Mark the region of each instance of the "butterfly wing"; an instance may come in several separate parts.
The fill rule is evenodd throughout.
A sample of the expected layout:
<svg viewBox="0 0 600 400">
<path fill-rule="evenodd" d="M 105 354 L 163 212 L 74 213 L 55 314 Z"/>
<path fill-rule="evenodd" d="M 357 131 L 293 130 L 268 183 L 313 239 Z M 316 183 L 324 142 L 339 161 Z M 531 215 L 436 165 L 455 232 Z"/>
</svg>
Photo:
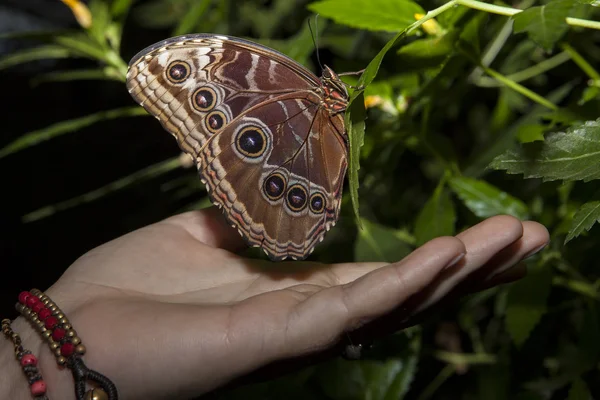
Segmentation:
<svg viewBox="0 0 600 400">
<path fill-rule="evenodd" d="M 331 115 L 323 106 L 319 79 L 309 71 L 284 55 L 267 48 L 241 39 L 210 35 L 195 35 L 169 39 L 145 49 L 132 59 L 127 78 L 127 87 L 134 99 L 159 120 L 165 129 L 175 136 L 182 150 L 194 158 L 212 201 L 224 210 L 226 217 L 250 245 L 262 247 L 272 260 L 305 258 L 335 222 L 339 214 L 341 192 L 347 164 L 347 149 L 342 114 Z"/>
</svg>

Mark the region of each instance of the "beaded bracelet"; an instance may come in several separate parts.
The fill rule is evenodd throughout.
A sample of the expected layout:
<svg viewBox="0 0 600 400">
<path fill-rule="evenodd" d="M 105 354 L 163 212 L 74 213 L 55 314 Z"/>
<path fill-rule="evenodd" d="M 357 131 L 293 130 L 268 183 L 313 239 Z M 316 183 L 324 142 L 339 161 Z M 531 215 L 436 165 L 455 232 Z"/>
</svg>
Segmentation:
<svg viewBox="0 0 600 400">
<path fill-rule="evenodd" d="M 116 387 L 110 379 L 86 366 L 81 357 L 87 351 L 67 318 L 54 302 L 38 289 L 27 291 L 21 292 L 18 297 L 19 301 L 15 307 L 38 331 L 47 342 L 51 351 L 55 354 L 57 363 L 61 366 L 65 366 L 71 370 L 75 383 L 75 392 L 77 400 L 118 400 L 118 393 Z M 98 386 L 86 391 L 86 382 L 94 383 Z"/>
<path fill-rule="evenodd" d="M 11 321 L 8 319 L 3 319 L 1 323 L 1 329 L 6 338 L 12 341 L 14 346 L 15 355 L 21 366 L 29 384 L 32 396 L 37 400 L 48 400 L 46 393 L 46 385 L 37 367 L 37 358 L 28 350 L 23 348 L 20 336 L 11 329 Z"/>
</svg>

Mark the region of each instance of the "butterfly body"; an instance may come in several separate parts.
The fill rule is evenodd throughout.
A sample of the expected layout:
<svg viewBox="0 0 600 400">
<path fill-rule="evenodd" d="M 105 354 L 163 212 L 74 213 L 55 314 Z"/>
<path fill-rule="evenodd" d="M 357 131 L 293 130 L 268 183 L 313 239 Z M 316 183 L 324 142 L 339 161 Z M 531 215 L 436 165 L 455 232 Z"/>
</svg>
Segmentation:
<svg viewBox="0 0 600 400">
<path fill-rule="evenodd" d="M 262 247 L 271 260 L 304 259 L 338 219 L 344 178 L 347 167 L 348 144 L 344 124 L 344 114 L 348 100 L 346 88 L 337 75 L 326 66 L 320 79 L 306 68 L 279 52 L 242 39 L 208 34 L 196 34 L 167 39 L 143 50 L 130 61 L 127 82 L 129 93 L 176 138 L 181 149 L 195 160 L 202 180 L 206 184 L 211 200 L 223 210 L 226 217 L 250 245 Z"/>
</svg>

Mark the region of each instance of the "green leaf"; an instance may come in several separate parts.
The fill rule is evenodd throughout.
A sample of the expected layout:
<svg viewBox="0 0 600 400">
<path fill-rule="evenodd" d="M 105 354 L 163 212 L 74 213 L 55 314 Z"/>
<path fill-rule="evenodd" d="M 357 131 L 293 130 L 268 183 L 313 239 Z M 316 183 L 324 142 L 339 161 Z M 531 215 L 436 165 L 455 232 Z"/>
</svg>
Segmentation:
<svg viewBox="0 0 600 400">
<path fill-rule="evenodd" d="M 133 184 L 141 181 L 150 179 L 180 167 L 182 162 L 178 156 L 149 166 L 101 187 L 81 195 L 52 205 L 46 206 L 27 214 L 22 217 L 23 223 L 33 222 L 45 218 L 62 211 L 97 200 L 109 194 L 127 187 Z"/>
<path fill-rule="evenodd" d="M 582 105 L 590 101 L 597 99 L 600 95 L 600 87 L 596 86 L 590 86 L 585 88 L 578 103 L 578 105 Z"/>
<path fill-rule="evenodd" d="M 360 150 L 364 143 L 364 135 L 366 111 L 364 105 L 364 89 L 373 81 L 377 74 L 384 56 L 394 45 L 398 43 L 403 36 L 405 32 L 403 31 L 397 34 L 390 40 L 386 44 L 380 51 L 371 61 L 365 69 L 359 80 L 358 85 L 363 90 L 356 90 L 351 94 L 345 116 L 345 125 L 348 133 L 350 146 L 348 177 L 353 208 L 357 223 L 360 225 L 358 191 L 359 184 L 358 179 L 358 172 L 360 168 Z"/>
<path fill-rule="evenodd" d="M 547 309 L 546 303 L 551 290 L 552 278 L 551 271 L 546 269 L 531 275 L 515 283 L 510 287 L 507 300 L 506 319 L 506 327 L 513 342 L 517 347 L 521 347 L 527 339 L 534 328 L 539 322 Z"/>
<path fill-rule="evenodd" d="M 523 174 L 525 178 L 542 178 L 546 181 L 555 180 L 580 180 L 587 181 L 600 178 L 600 119 L 593 121 L 588 121 L 578 125 L 574 125 L 565 132 L 557 132 L 546 135 L 544 142 L 536 142 L 524 145 L 515 150 L 510 150 L 495 158 L 489 166 L 494 169 L 505 170 L 511 174 Z"/>
<path fill-rule="evenodd" d="M 176 36 L 194 32 L 199 23 L 201 23 L 201 18 L 210 5 L 212 0 L 199 0 L 191 3 L 188 11 L 180 21 L 173 32 L 173 36 Z"/>
<path fill-rule="evenodd" d="M 92 15 L 92 23 L 88 30 L 89 34 L 99 43 L 106 43 L 106 38 L 105 33 L 111 21 L 108 5 L 106 1 L 100 0 L 91 0 L 89 3 L 89 8 Z"/>
<path fill-rule="evenodd" d="M 567 237 L 565 239 L 564 244 L 577 237 L 584 231 L 589 231 L 594 224 L 600 221 L 600 201 L 593 201 L 583 204 L 581 207 L 574 215 Z"/>
<path fill-rule="evenodd" d="M 112 4 L 110 9 L 111 15 L 115 18 L 119 18 L 126 15 L 128 12 L 133 2 L 133 0 L 114 0 Z"/>
<path fill-rule="evenodd" d="M 361 91 L 356 98 L 351 98 L 348 109 L 345 116 L 345 123 L 348 134 L 350 147 L 348 175 L 349 187 L 354 213 L 359 227 L 360 227 L 359 202 L 358 194 L 359 182 L 360 156 L 360 150 L 364 143 L 365 122 L 366 112 L 364 104 L 364 96 Z"/>
<path fill-rule="evenodd" d="M 527 206 L 520 200 L 484 181 L 466 177 L 455 177 L 450 180 L 449 185 L 454 192 L 471 211 L 477 216 L 481 218 L 487 218 L 496 215 L 505 214 L 512 215 L 520 219 L 525 219 L 529 218 L 529 212 Z"/>
<path fill-rule="evenodd" d="M 179 23 L 188 11 L 191 1 L 171 0 L 151 0 L 149 1 L 143 2 L 137 6 L 132 14 L 137 24 L 149 28 L 168 28 Z"/>
<path fill-rule="evenodd" d="M 311 11 L 318 13 L 322 16 L 329 18 L 340 24 L 347 25 L 356 28 L 378 31 L 389 31 L 394 32 L 404 29 L 416 21 L 415 14 L 425 14 L 423 8 L 413 1 L 407 0 L 324 0 L 312 3 L 308 7 Z"/>
<path fill-rule="evenodd" d="M 419 66 L 422 68 L 437 67 L 450 55 L 454 52 L 454 46 L 460 35 L 459 30 L 453 30 L 439 37 L 430 37 L 423 39 L 416 40 L 400 48 L 397 54 L 399 55 L 399 62 L 405 69 L 409 66 Z"/>
<path fill-rule="evenodd" d="M 580 377 L 577 377 L 574 381 L 569 391 L 568 395 L 567 400 L 591 400 L 593 399 L 589 390 L 584 380 Z"/>
<path fill-rule="evenodd" d="M 432 239 L 440 236 L 453 235 L 455 227 L 456 215 L 454 204 L 448 192 L 444 189 L 444 185 L 440 184 L 435 190 L 433 194 L 421 210 L 416 220 L 414 232 L 417 246 L 421 245 Z"/>
<path fill-rule="evenodd" d="M 75 54 L 97 60 L 105 60 L 107 49 L 97 42 L 85 34 L 76 34 L 74 35 L 60 35 L 55 37 L 54 41 L 58 44 L 70 50 Z"/>
<path fill-rule="evenodd" d="M 529 124 L 520 126 L 517 130 L 517 138 L 520 143 L 528 143 L 536 141 L 543 141 L 544 137 L 545 127 L 539 124 Z"/>
<path fill-rule="evenodd" d="M 0 70 L 24 63 L 45 59 L 55 59 L 66 58 L 76 56 L 70 50 L 60 46 L 51 45 L 47 45 L 13 52 L 0 58 Z"/>
<path fill-rule="evenodd" d="M 311 56 L 315 50 L 313 39 L 313 33 L 307 22 L 303 26 L 302 30 L 289 39 L 283 40 L 269 39 L 259 40 L 260 43 L 266 46 L 271 47 L 287 55 L 301 64 L 308 66 Z M 328 24 L 328 20 L 323 20 L 314 28 L 314 35 L 320 38 Z"/>
<path fill-rule="evenodd" d="M 95 113 L 84 117 L 63 121 L 42 129 L 25 134 L 0 150 L 0 158 L 38 144 L 64 134 L 76 131 L 100 121 L 124 117 L 143 116 L 148 115 L 144 108 L 137 107 L 126 107 Z"/>
<path fill-rule="evenodd" d="M 408 392 L 413 381 L 416 373 L 419 357 L 419 353 L 421 346 L 421 335 L 420 331 L 416 331 L 411 334 L 406 332 L 405 333 L 409 342 L 403 346 L 403 352 L 401 353 L 402 369 L 398 371 L 393 379 L 387 387 L 386 393 L 382 398 L 382 400 L 402 400 Z"/>
<path fill-rule="evenodd" d="M 467 162 L 467 166 L 463 170 L 463 174 L 468 176 L 475 177 L 481 176 L 486 171 L 486 167 L 496 157 L 504 151 L 514 146 L 514 139 L 520 126 L 537 123 L 542 116 L 548 112 L 546 108 L 536 103 L 528 113 L 504 129 L 501 135 L 497 135 L 486 142 L 484 146 L 476 148 L 472 159 Z M 547 94 L 545 98 L 554 103 L 559 103 L 569 95 L 575 86 L 574 82 L 568 82 Z"/>
<path fill-rule="evenodd" d="M 406 256 L 411 252 L 411 248 L 401 239 L 397 231 L 391 228 L 375 223 L 369 221 L 365 219 L 361 219 L 362 229 L 359 230 L 358 236 L 354 247 L 355 261 L 360 262 L 378 261 L 393 262 L 400 260 Z"/>
<path fill-rule="evenodd" d="M 563 36 L 568 29 L 568 26 L 565 19 L 574 5 L 575 0 L 555 0 L 544 5 L 529 8 L 513 16 L 514 22 L 513 29 L 515 33 L 526 32 L 528 33 L 529 38 L 547 50 L 550 51 L 558 40 Z"/>
<path fill-rule="evenodd" d="M 415 375 L 421 343 L 421 335 L 419 331 L 415 334 L 411 335 L 404 333 L 394 335 L 393 339 L 396 343 L 388 345 L 402 349 L 390 354 L 389 348 L 384 361 L 367 360 L 349 361 L 337 359 L 322 365 L 316 375 L 323 390 L 330 399 L 351 400 L 402 400 L 407 392 Z"/>
</svg>

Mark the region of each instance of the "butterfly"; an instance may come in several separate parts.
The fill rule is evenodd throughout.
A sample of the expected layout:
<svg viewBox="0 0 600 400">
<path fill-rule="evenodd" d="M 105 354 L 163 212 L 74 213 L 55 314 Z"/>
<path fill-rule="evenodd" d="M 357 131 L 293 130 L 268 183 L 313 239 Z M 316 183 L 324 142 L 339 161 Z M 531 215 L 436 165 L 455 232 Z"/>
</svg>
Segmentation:
<svg viewBox="0 0 600 400">
<path fill-rule="evenodd" d="M 126 85 L 131 96 L 161 123 L 163 127 L 175 137 L 182 151 L 190 155 L 194 161 L 212 202 L 223 210 L 225 217 L 250 246 L 261 247 L 271 260 L 305 259 L 338 220 L 344 181 L 348 162 L 348 140 L 344 123 L 344 113 L 348 104 L 348 92 L 345 85 L 332 69 L 325 66 L 320 78 L 299 63 L 275 50 L 240 38 L 209 34 L 195 34 L 170 38 L 150 46 L 136 54 L 129 64 Z"/>
</svg>

